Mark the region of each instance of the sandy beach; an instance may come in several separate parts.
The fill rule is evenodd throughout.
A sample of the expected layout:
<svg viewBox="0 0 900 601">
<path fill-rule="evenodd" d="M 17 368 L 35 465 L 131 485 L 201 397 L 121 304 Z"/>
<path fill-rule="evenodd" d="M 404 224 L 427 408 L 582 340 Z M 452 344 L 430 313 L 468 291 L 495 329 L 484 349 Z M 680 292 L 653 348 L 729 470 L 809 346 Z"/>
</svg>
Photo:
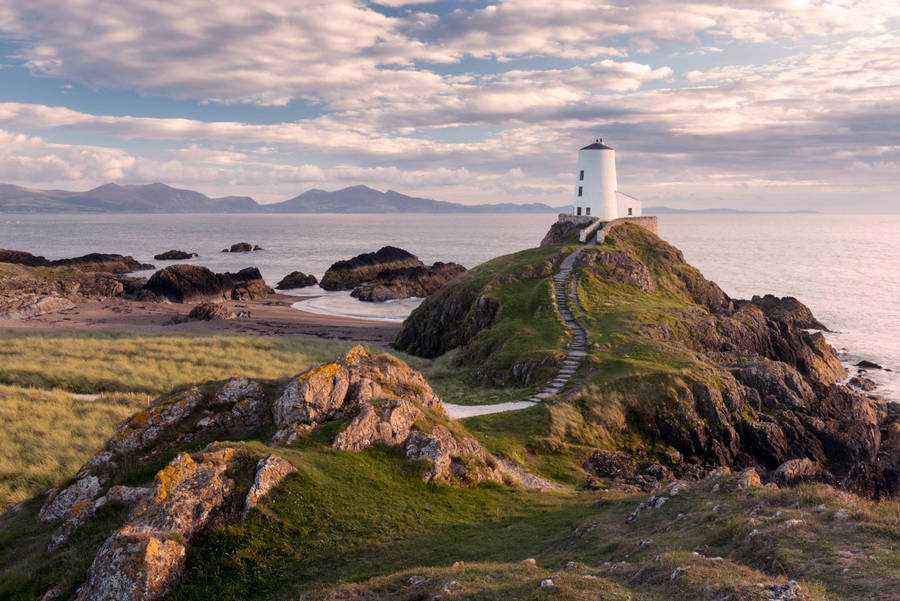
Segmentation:
<svg viewBox="0 0 900 601">
<path fill-rule="evenodd" d="M 227 301 L 227 306 L 236 312 L 250 312 L 249 316 L 226 320 L 200 321 L 186 321 L 186 316 L 194 305 L 190 304 L 145 302 L 119 299 L 83 302 L 69 310 L 41 315 L 28 319 L 0 319 L 0 328 L 63 330 L 99 329 L 147 334 L 184 334 L 205 335 L 232 334 L 286 337 L 311 336 L 330 339 L 347 340 L 386 344 L 394 340 L 400 327 L 399 323 L 310 313 L 292 308 L 292 304 L 309 297 L 303 297 L 274 294 L 263 299 L 251 301 Z"/>
</svg>

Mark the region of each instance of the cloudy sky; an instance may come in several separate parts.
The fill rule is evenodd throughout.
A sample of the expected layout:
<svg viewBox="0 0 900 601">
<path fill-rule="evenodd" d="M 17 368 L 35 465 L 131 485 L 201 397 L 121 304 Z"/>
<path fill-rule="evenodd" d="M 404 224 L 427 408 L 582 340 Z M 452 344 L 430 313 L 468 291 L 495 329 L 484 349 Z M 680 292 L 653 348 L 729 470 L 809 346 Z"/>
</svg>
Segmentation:
<svg viewBox="0 0 900 601">
<path fill-rule="evenodd" d="M 138 183 L 160 181 L 213 195 L 246 194 L 263 201 L 283 200 L 311 187 L 331 189 L 358 184 L 457 202 L 570 202 L 577 149 L 599 136 L 617 149 L 620 188 L 651 203 L 688 208 L 722 206 L 761 209 L 811 208 L 825 211 L 900 212 L 900 2 L 885 0 L 624 1 L 518 0 L 436 2 L 327 0 L 0 0 L 0 181 L 44 188 L 86 189 L 105 182 Z"/>
</svg>

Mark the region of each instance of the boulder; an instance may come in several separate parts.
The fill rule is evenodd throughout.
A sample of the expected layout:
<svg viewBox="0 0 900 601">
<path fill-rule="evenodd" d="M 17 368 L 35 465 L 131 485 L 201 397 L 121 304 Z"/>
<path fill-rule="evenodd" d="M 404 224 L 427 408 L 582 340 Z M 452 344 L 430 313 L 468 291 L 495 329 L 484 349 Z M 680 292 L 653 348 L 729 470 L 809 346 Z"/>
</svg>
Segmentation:
<svg viewBox="0 0 900 601">
<path fill-rule="evenodd" d="M 296 467 L 288 461 L 274 454 L 270 454 L 265 458 L 260 460 L 257 464 L 253 483 L 245 498 L 243 513 L 244 518 L 257 505 L 260 499 L 266 495 L 273 489 L 288 475 L 296 471 Z"/>
<path fill-rule="evenodd" d="M 143 297 L 161 297 L 173 302 L 200 302 L 232 299 L 237 300 L 250 300 L 264 297 L 273 291 L 266 284 L 257 268 L 249 267 L 235 273 L 215 273 L 205 267 L 185 264 L 178 264 L 169 266 L 156 272 L 150 277 L 141 293 Z"/>
<path fill-rule="evenodd" d="M 356 346 L 335 362 L 319 365 L 290 380 L 283 392 L 273 405 L 273 411 L 276 424 L 281 427 L 294 422 L 316 423 L 341 417 L 368 401 L 406 399 L 443 412 L 440 401 L 422 375 L 391 355 L 373 355 L 364 346 Z"/>
<path fill-rule="evenodd" d="M 418 297 L 424 298 L 434 293 L 442 287 L 449 281 L 465 271 L 464 267 L 455 263 L 446 263 L 436 262 L 430 267 L 419 266 L 385 270 L 378 273 L 374 280 L 361 284 L 352 290 L 351 295 L 363 301 L 376 302 L 405 298 Z"/>
<path fill-rule="evenodd" d="M 424 267 L 424 265 L 417 257 L 402 249 L 390 246 L 386 246 L 373 253 L 366 253 L 358 255 L 350 259 L 336 262 L 327 270 L 320 283 L 321 287 L 326 290 L 351 290 L 362 283 L 376 279 L 379 273 L 386 270 L 410 267 Z"/>
<path fill-rule="evenodd" d="M 826 326 L 816 319 L 809 308 L 793 297 L 778 298 L 770 294 L 763 296 L 753 296 L 749 302 L 761 308 L 766 316 L 792 322 L 797 328 L 830 331 Z"/>
<path fill-rule="evenodd" d="M 307 275 L 299 271 L 293 271 L 280 280 L 276 285 L 275 288 L 279 290 L 290 289 L 295 289 L 317 285 L 319 280 L 312 274 Z"/>
<path fill-rule="evenodd" d="M 586 223 L 562 222 L 558 221 L 551 225 L 550 229 L 541 241 L 540 246 L 547 246 L 551 245 L 562 244 L 568 241 L 573 242 L 577 242 L 581 230 L 589 225 Z"/>
<path fill-rule="evenodd" d="M 414 461 L 425 461 L 430 466 L 423 476 L 424 481 L 440 481 L 449 482 L 457 479 L 467 483 L 476 483 L 486 481 L 503 482 L 503 475 L 496 463 L 480 445 L 471 438 L 457 439 L 444 425 L 437 425 L 428 433 L 421 431 L 413 431 L 403 444 L 407 458 Z"/>
<path fill-rule="evenodd" d="M 39 512 L 37 518 L 39 523 L 48 523 L 69 517 L 76 506 L 94 500 L 101 488 L 100 480 L 95 476 L 86 474 L 63 489 L 52 492 Z"/>
<path fill-rule="evenodd" d="M 804 457 L 787 461 L 780 465 L 771 473 L 771 480 L 780 487 L 793 486 L 804 483 L 810 482 L 827 480 L 828 475 L 827 472 L 821 464 Z"/>
<path fill-rule="evenodd" d="M 246 252 L 257 251 L 264 250 L 258 245 L 253 245 L 247 242 L 241 242 L 230 245 L 232 246 L 228 249 L 223 249 L 222 252 Z"/>
<path fill-rule="evenodd" d="M 187 546 L 225 504 L 235 487 L 234 481 L 225 474 L 235 461 L 235 449 L 227 448 L 217 452 L 202 454 L 196 462 L 189 454 L 180 454 L 158 473 L 150 491 L 131 512 L 126 523 L 107 539 L 95 557 L 88 571 L 86 580 L 76 593 L 74 601 L 155 601 L 164 597 L 179 580 L 183 571 Z"/>
<path fill-rule="evenodd" d="M 414 423 L 424 415 L 411 401 L 401 399 L 389 401 L 363 403 L 351 423 L 334 439 L 333 447 L 342 450 L 359 451 L 375 444 L 395 446 L 406 440 Z"/>
<path fill-rule="evenodd" d="M 223 303 L 210 303 L 207 302 L 199 304 L 192 308 L 188 315 L 188 319 L 193 320 L 214 320 L 233 319 L 237 316 L 235 312 L 230 309 Z"/>
<path fill-rule="evenodd" d="M 197 255 L 199 254 L 173 249 L 153 256 L 155 260 L 185 260 L 199 256 Z"/>
</svg>

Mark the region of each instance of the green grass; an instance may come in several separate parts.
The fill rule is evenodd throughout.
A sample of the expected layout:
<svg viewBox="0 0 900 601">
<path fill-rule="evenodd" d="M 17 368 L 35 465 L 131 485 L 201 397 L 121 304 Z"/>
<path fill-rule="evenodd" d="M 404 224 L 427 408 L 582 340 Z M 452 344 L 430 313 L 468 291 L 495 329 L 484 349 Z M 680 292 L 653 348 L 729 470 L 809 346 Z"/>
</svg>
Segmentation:
<svg viewBox="0 0 900 601">
<path fill-rule="evenodd" d="M 149 397 L 143 394 L 114 394 L 99 400 L 80 400 L 58 390 L 50 391 L 0 385 L 0 512 L 12 504 L 25 500 L 70 476 L 105 443 L 113 431 L 115 425 L 147 405 Z"/>
</svg>

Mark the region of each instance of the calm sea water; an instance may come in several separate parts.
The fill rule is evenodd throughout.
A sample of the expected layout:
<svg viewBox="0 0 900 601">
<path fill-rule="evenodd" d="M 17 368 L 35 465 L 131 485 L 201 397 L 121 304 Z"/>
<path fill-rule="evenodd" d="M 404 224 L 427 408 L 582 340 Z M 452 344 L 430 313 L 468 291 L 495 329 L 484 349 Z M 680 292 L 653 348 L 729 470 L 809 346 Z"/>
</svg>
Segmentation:
<svg viewBox="0 0 900 601">
<path fill-rule="evenodd" d="M 0 215 L 0 246 L 58 258 L 93 252 L 123 253 L 162 267 L 170 263 L 154 261 L 151 256 L 171 248 L 196 252 L 201 256 L 191 261 L 218 271 L 232 271 L 256 265 L 271 284 L 293 269 L 321 276 L 331 263 L 390 244 L 410 250 L 425 262 L 454 261 L 470 267 L 496 256 L 536 245 L 555 217 L 549 215 Z M 836 332 L 827 337 L 849 363 L 865 358 L 891 368 L 894 372 L 870 372 L 887 398 L 900 399 L 900 215 L 878 216 L 802 215 L 660 215 L 660 235 L 683 250 L 686 259 L 735 298 L 747 298 L 755 294 L 793 295 L 809 306 L 818 318 Z M 350 315 L 402 319 L 419 301 L 410 300 L 384 304 L 361 303 L 342 292 L 303 302 L 304 309 Z M 265 251 L 235 254 L 218 252 L 238 240 L 261 245 Z"/>
</svg>

